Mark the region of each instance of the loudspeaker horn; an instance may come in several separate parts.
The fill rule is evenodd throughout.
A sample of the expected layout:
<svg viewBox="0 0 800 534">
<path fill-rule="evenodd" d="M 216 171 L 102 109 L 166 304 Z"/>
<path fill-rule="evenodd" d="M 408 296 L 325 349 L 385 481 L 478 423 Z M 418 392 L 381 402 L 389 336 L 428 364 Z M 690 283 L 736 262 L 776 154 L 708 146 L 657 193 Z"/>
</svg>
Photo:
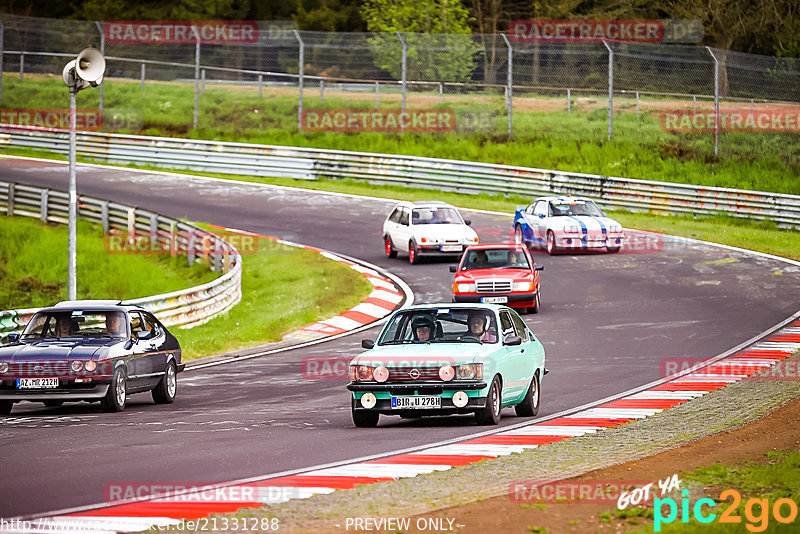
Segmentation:
<svg viewBox="0 0 800 534">
<path fill-rule="evenodd" d="M 79 78 L 94 85 L 101 83 L 105 72 L 106 64 L 104 57 L 97 49 L 91 48 L 86 48 L 79 53 L 75 61 L 75 72 Z"/>
</svg>

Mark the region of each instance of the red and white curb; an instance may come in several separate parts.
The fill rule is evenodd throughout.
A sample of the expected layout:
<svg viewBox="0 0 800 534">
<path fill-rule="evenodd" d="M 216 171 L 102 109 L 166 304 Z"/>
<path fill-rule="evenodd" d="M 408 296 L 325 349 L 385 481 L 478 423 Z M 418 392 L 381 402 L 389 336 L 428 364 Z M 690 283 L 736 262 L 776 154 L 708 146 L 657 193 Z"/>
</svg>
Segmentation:
<svg viewBox="0 0 800 534">
<path fill-rule="evenodd" d="M 196 488 L 184 493 L 143 501 L 129 501 L 103 508 L 29 520 L 25 527 L 2 529 L 4 533 L 58 531 L 66 532 L 134 532 L 156 527 L 179 525 L 217 513 L 231 513 L 243 508 L 254 508 L 367 484 L 406 478 L 520 452 L 544 445 L 622 425 L 660 412 L 769 369 L 800 350 L 800 320 L 795 317 L 783 327 L 755 343 L 712 360 L 701 368 L 693 368 L 632 393 L 541 422 L 527 423 L 495 433 L 489 433 L 462 441 L 430 446 L 384 457 L 357 461 L 266 479 Z M 773 379 L 800 379 L 796 369 L 791 377 L 777 376 Z M 220 494 L 236 495 L 228 499 L 218 499 Z"/>
</svg>

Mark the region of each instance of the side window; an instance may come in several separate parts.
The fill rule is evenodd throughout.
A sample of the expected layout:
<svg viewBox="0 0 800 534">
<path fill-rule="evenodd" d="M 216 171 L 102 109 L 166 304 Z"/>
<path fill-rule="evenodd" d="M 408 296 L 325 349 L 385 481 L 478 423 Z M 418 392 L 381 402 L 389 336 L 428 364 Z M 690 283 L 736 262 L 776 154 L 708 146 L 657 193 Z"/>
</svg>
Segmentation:
<svg viewBox="0 0 800 534">
<path fill-rule="evenodd" d="M 534 212 L 535 203 L 531 203 L 526 209 L 525 212 L 529 214 L 533 214 Z"/>
<path fill-rule="evenodd" d="M 130 325 L 131 333 L 140 332 L 145 331 L 145 326 L 141 316 L 139 312 L 129 312 L 130 320 Z"/>
<path fill-rule="evenodd" d="M 409 214 L 407 209 L 401 209 L 401 213 L 399 221 L 399 224 L 403 225 L 408 226 L 409 222 Z"/>
<path fill-rule="evenodd" d="M 401 208 L 397 207 L 392 213 L 389 218 L 390 221 L 395 223 L 399 223 L 401 216 L 401 212 L 402 212 Z"/>
<path fill-rule="evenodd" d="M 534 208 L 534 215 L 537 216 L 541 214 L 547 215 L 547 207 L 548 203 L 544 201 L 541 201 L 537 202 Z"/>
<path fill-rule="evenodd" d="M 521 338 L 523 342 L 528 341 L 527 329 L 524 323 L 520 317 L 515 314 L 511 314 L 511 316 L 516 334 Z"/>
<path fill-rule="evenodd" d="M 500 317 L 502 336 L 503 340 L 507 335 L 516 335 L 514 327 L 511 318 L 507 312 L 501 312 Z"/>
<path fill-rule="evenodd" d="M 145 320 L 146 330 L 153 330 L 156 336 L 161 335 L 162 329 L 159 324 L 155 317 L 148 313 L 143 314 Z"/>
</svg>

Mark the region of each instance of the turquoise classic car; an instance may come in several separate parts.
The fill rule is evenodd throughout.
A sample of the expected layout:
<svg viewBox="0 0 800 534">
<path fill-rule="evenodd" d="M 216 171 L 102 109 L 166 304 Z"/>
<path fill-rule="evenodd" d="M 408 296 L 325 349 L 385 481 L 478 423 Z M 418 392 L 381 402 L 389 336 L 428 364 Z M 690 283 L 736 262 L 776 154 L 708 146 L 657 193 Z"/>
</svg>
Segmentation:
<svg viewBox="0 0 800 534">
<path fill-rule="evenodd" d="M 351 405 L 353 422 L 358 427 L 376 427 L 381 414 L 411 418 L 423 416 L 474 413 L 479 424 L 499 424 L 502 407 L 514 407 L 518 416 L 535 416 L 539 412 L 541 379 L 546 373 L 544 347 L 515 311 L 504 305 L 447 303 L 420 305 L 398 310 L 386 322 L 377 339 L 361 341 L 366 350 L 349 362 L 350 382 L 347 387 L 352 393 Z"/>
</svg>

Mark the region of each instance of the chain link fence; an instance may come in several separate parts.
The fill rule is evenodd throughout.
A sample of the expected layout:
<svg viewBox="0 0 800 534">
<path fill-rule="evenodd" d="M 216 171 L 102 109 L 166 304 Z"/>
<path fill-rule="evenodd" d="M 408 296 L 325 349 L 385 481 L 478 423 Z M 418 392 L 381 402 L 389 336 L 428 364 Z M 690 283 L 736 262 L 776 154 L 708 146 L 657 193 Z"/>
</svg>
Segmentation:
<svg viewBox="0 0 800 534">
<path fill-rule="evenodd" d="M 30 90 L 15 79 L 60 76 L 64 64 L 87 45 L 99 48 L 107 58 L 106 80 L 97 96 L 106 131 L 146 132 L 149 126 L 163 126 L 169 121 L 171 100 L 165 97 L 159 107 L 144 109 L 143 97 L 132 90 L 108 97 L 118 86 L 143 89 L 160 83 L 183 88 L 192 109 L 181 114 L 182 128 L 224 128 L 240 120 L 225 111 L 224 100 L 236 93 L 259 98 L 261 102 L 241 127 L 280 128 L 293 130 L 334 131 L 424 131 L 402 122 L 392 130 L 393 118 L 369 111 L 452 110 L 433 130 L 521 137 L 536 128 L 524 114 L 537 111 L 573 113 L 579 110 L 607 118 L 609 139 L 615 134 L 614 117 L 679 109 L 714 115 L 715 147 L 720 129 L 720 106 L 747 107 L 782 105 L 800 102 L 800 60 L 753 55 L 699 46 L 633 43 L 512 43 L 506 35 L 440 35 L 405 33 L 335 33 L 269 29 L 269 23 L 261 22 L 256 41 L 215 44 L 197 38 L 175 43 L 138 43 L 112 38 L 105 23 L 2 15 L 2 67 L 6 88 L 0 87 L 0 105 L 15 100 L 9 92 Z M 206 89 L 225 83 L 228 96 L 206 96 Z M 362 119 L 336 129 L 342 111 L 349 120 L 356 110 Z M 113 121 L 118 114 L 139 114 L 140 121 Z M 367 121 L 381 120 L 379 128 Z"/>
</svg>

